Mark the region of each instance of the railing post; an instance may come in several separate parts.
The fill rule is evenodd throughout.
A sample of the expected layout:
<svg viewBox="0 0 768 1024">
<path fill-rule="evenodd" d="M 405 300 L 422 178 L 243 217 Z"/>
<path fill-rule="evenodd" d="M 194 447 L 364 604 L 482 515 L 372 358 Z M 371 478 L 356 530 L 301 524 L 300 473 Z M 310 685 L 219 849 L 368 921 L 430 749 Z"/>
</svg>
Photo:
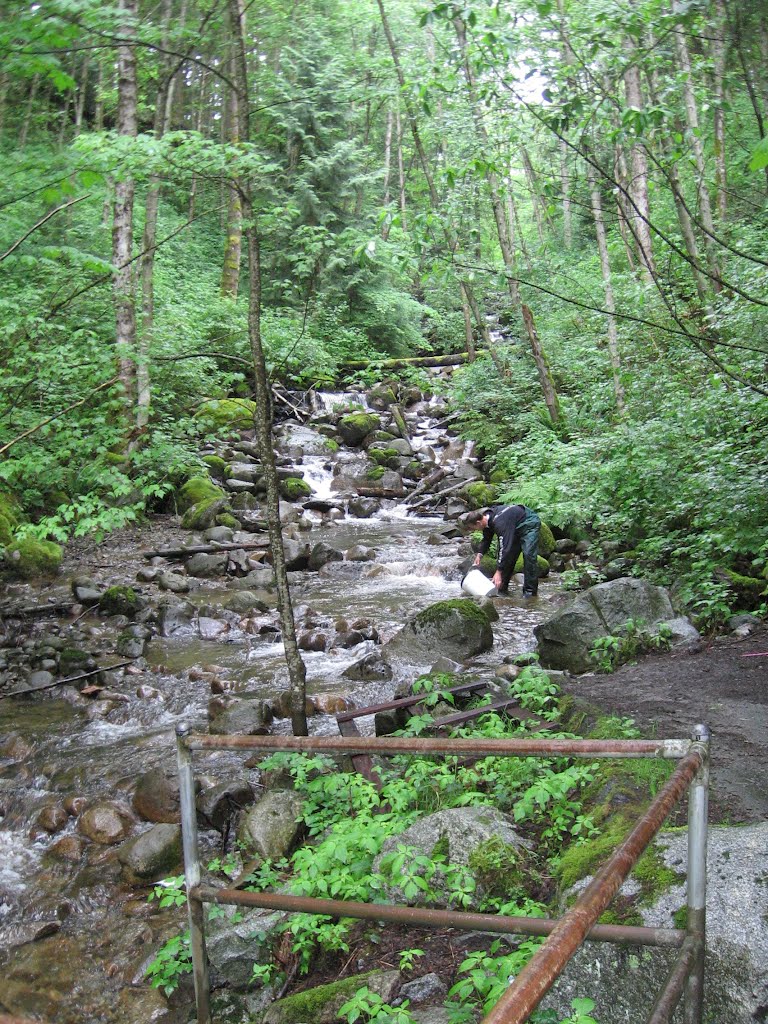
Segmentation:
<svg viewBox="0 0 768 1024">
<path fill-rule="evenodd" d="M 694 958 L 685 988 L 684 1024 L 702 1024 L 703 1010 L 705 960 L 706 875 L 710 732 L 706 725 L 696 725 L 692 733 L 692 739 L 702 750 L 703 758 L 701 767 L 691 784 L 689 795 L 688 816 L 687 912 L 687 933 L 694 943 L 695 949 Z"/>
<path fill-rule="evenodd" d="M 178 725 L 176 729 L 182 834 L 191 949 L 198 1024 L 211 1024 L 209 974 L 204 932 L 204 910 L 202 901 L 192 896 L 192 890 L 200 884 L 201 878 L 192 756 L 186 742 L 190 727 L 186 725 Z"/>
</svg>

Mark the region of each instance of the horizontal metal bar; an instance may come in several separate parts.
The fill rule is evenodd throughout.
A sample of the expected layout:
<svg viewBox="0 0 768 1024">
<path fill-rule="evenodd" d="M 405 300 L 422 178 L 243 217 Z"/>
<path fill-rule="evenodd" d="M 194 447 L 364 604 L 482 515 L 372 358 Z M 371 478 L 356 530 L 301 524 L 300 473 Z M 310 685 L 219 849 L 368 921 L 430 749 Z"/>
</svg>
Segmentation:
<svg viewBox="0 0 768 1024">
<path fill-rule="evenodd" d="M 612 757 L 619 758 L 657 758 L 680 759 L 688 753 L 692 741 L 679 739 L 639 740 L 505 739 L 461 738 L 336 737 L 253 736 L 235 735 L 225 736 L 190 733 L 182 738 L 190 750 L 234 749 L 266 752 L 337 753 L 360 753 L 375 756 L 390 756 L 402 754 L 423 754 L 540 757 L 570 756 L 580 758 Z"/>
<path fill-rule="evenodd" d="M 523 1024 L 558 977 L 602 912 L 606 909 L 639 858 L 661 827 L 671 810 L 686 791 L 705 760 L 705 754 L 697 743 L 692 743 L 690 752 L 681 762 L 627 838 L 600 869 L 553 931 L 548 940 L 534 955 L 483 1021 L 483 1024 Z"/>
<path fill-rule="evenodd" d="M 665 982 L 648 1019 L 647 1024 L 670 1024 L 675 1009 L 683 993 L 685 985 L 696 955 L 696 942 L 690 935 L 685 940 Z"/>
<path fill-rule="evenodd" d="M 295 913 L 303 913 L 384 921 L 430 928 L 452 928 L 508 934 L 549 935 L 558 924 L 557 920 L 522 916 L 508 916 L 440 910 L 384 904 L 374 904 L 228 889 L 199 886 L 193 891 L 196 897 L 205 902 L 249 906 Z M 589 940 L 626 944 L 659 946 L 680 948 L 685 939 L 685 930 L 612 925 L 595 925 L 585 937 Z"/>
</svg>

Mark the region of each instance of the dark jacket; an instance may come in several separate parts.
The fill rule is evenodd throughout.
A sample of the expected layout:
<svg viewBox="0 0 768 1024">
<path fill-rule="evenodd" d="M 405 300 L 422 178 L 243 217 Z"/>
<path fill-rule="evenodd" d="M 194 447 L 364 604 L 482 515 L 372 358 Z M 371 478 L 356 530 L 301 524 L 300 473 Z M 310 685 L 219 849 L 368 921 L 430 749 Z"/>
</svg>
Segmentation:
<svg viewBox="0 0 768 1024">
<path fill-rule="evenodd" d="M 489 508 L 489 520 L 488 525 L 483 531 L 483 535 L 479 550 L 480 554 L 484 555 L 489 549 L 494 533 L 499 537 L 499 543 L 497 561 L 497 567 L 503 571 L 509 566 L 513 551 L 513 542 L 516 529 L 525 519 L 527 511 L 524 505 L 497 505 Z"/>
</svg>

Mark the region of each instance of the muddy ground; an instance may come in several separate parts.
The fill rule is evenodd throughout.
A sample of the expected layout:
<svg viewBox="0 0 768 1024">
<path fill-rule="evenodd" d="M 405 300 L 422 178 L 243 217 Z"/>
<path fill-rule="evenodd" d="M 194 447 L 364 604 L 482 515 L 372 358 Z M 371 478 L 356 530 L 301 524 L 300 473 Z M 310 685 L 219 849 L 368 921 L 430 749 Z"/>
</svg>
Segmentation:
<svg viewBox="0 0 768 1024">
<path fill-rule="evenodd" d="M 623 666 L 611 675 L 586 674 L 577 677 L 563 688 L 579 700 L 595 705 L 605 712 L 632 718 L 644 737 L 687 738 L 696 724 L 708 724 L 712 734 L 712 767 L 709 817 L 714 823 L 730 824 L 768 820 L 768 629 L 764 626 L 745 638 L 725 637 L 703 642 L 696 653 L 669 653 L 644 657 L 636 664 Z"/>
</svg>

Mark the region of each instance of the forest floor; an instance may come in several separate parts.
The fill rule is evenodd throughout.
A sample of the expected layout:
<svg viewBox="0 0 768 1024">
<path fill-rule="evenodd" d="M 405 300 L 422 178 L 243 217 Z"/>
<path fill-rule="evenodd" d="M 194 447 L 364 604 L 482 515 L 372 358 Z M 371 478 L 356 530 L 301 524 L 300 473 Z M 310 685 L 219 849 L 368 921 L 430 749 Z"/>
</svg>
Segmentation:
<svg viewBox="0 0 768 1024">
<path fill-rule="evenodd" d="M 723 825 L 768 820 L 768 628 L 764 625 L 747 637 L 723 636 L 702 643 L 694 653 L 669 653 L 645 656 L 635 664 L 624 665 L 610 675 L 587 674 L 576 677 L 563 688 L 578 701 L 597 707 L 603 713 L 632 718 L 643 737 L 688 738 L 694 726 L 701 723 L 710 727 L 712 765 L 710 799 L 710 821 Z"/>
</svg>

